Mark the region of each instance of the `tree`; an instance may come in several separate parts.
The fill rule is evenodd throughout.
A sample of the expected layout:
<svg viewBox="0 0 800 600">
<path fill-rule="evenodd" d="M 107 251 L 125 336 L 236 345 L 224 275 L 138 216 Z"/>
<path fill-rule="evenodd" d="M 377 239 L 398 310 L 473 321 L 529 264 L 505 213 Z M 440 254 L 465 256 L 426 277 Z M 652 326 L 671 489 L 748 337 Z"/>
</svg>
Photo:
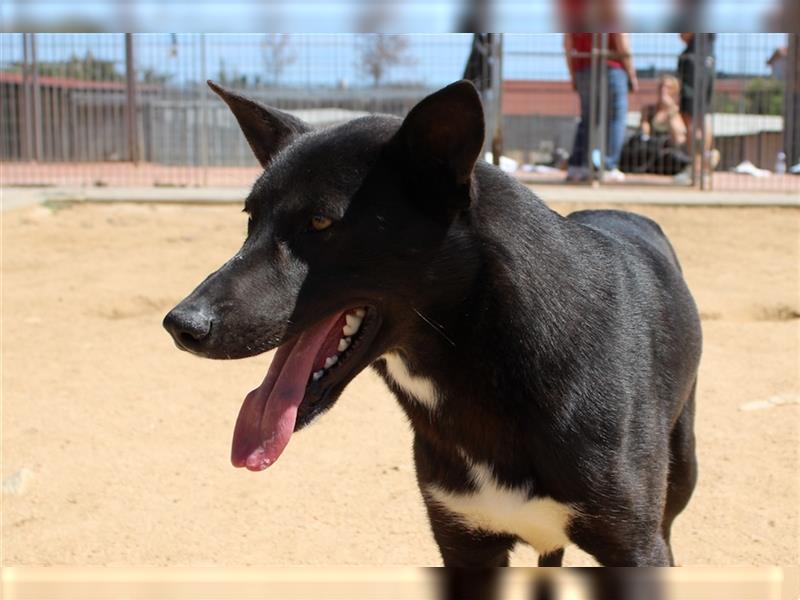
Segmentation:
<svg viewBox="0 0 800 600">
<path fill-rule="evenodd" d="M 779 115 L 783 115 L 784 91 L 784 86 L 782 81 L 774 79 L 759 78 L 755 78 L 748 83 L 744 92 L 746 112 L 752 114 Z"/>
<path fill-rule="evenodd" d="M 400 35 L 368 34 L 362 37 L 361 58 L 360 66 L 363 72 L 372 78 L 375 88 L 379 85 L 389 69 L 399 65 L 412 65 L 417 62 L 411 57 L 407 56 L 408 46 L 408 37 Z"/>
<path fill-rule="evenodd" d="M 125 73 L 117 70 L 117 61 L 100 59 L 95 58 L 91 50 L 87 50 L 83 58 L 73 53 L 69 59 L 58 61 L 37 61 L 37 72 L 40 77 L 59 77 L 83 80 L 110 82 L 125 82 Z M 160 73 L 150 67 L 146 67 L 137 71 L 139 79 L 142 83 L 163 85 L 173 77 L 170 73 Z M 3 71 L 10 72 L 22 72 L 22 63 L 16 62 L 11 64 Z"/>
<path fill-rule="evenodd" d="M 724 93 L 715 93 L 713 97 L 713 103 L 712 112 L 719 113 L 739 113 L 743 111 L 742 102 L 737 100 L 729 93 L 722 92 Z"/>
<path fill-rule="evenodd" d="M 139 77 L 141 82 L 148 84 L 164 84 L 172 78 L 172 75 L 167 73 L 158 73 L 153 69 L 149 67 L 139 70 Z"/>
<path fill-rule="evenodd" d="M 228 87 L 236 89 L 244 89 L 248 87 L 247 82 L 247 76 L 239 73 L 238 69 L 234 67 L 231 74 L 229 71 L 223 58 L 220 58 L 219 64 L 219 68 L 216 79 L 217 83 L 225 87 Z"/>
<path fill-rule="evenodd" d="M 290 35 L 286 34 L 266 34 L 261 44 L 262 48 L 262 60 L 264 65 L 264 69 L 273 85 L 278 85 L 280 78 L 286 67 L 292 64 L 296 61 L 296 55 L 290 51 L 289 47 L 290 41 Z"/>
<path fill-rule="evenodd" d="M 38 76 L 62 77 L 85 80 L 102 81 L 124 81 L 125 77 L 122 72 L 117 71 L 116 61 L 95 58 L 90 49 L 82 58 L 73 53 L 69 59 L 60 61 L 38 61 L 37 66 Z M 7 71 L 14 72 L 22 72 L 22 63 L 16 62 L 11 64 Z"/>
<path fill-rule="evenodd" d="M 219 62 L 219 68 L 217 76 L 217 80 L 221 86 L 227 86 L 229 82 L 229 79 L 225 63 L 224 58 L 220 57 Z"/>
</svg>

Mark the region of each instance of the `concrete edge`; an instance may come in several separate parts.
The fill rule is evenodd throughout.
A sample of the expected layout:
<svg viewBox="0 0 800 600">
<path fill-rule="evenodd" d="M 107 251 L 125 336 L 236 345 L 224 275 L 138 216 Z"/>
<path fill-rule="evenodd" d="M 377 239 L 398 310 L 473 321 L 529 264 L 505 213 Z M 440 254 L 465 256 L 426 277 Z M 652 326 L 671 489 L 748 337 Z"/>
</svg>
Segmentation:
<svg viewBox="0 0 800 600">
<path fill-rule="evenodd" d="M 610 204 L 641 204 L 687 206 L 759 206 L 800 207 L 800 194 L 789 192 L 742 191 L 738 192 L 718 191 L 701 191 L 688 188 L 668 188 L 639 186 L 635 187 L 615 186 L 607 186 L 538 184 L 524 183 L 527 187 L 533 190 L 539 197 L 548 202 L 564 202 Z"/>
<path fill-rule="evenodd" d="M 698 191 L 680 188 L 661 189 L 657 188 L 613 186 L 595 187 L 580 185 L 525 184 L 547 203 L 630 204 L 688 206 L 755 206 L 800 207 L 800 194 L 789 192 L 738 192 Z M 215 204 L 243 203 L 250 190 L 244 187 L 204 188 L 114 187 L 105 188 L 57 187 L 28 188 L 22 187 L 0 187 L 0 203 L 3 211 L 25 206 L 39 204 L 95 202 Z"/>
<path fill-rule="evenodd" d="M 100 203 L 126 202 L 131 203 L 166 203 L 211 204 L 243 203 L 250 188 L 227 187 L 223 188 L 171 188 L 149 187 L 116 187 L 100 188 L 78 187 L 42 187 L 32 188 L 3 186 L 0 190 L 0 203 L 3 211 L 24 206 L 39 204 L 62 204 L 89 202 Z"/>
</svg>

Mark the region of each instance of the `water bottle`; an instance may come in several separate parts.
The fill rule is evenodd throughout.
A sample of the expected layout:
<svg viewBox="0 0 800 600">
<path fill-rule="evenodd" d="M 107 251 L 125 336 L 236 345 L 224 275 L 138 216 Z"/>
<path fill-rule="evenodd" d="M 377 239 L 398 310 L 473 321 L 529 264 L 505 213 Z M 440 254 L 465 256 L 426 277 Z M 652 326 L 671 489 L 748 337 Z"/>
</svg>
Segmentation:
<svg viewBox="0 0 800 600">
<path fill-rule="evenodd" d="M 775 167 L 775 174 L 782 175 L 786 173 L 786 167 L 787 169 L 786 160 L 786 155 L 783 151 L 779 151 L 777 155 Z"/>
</svg>

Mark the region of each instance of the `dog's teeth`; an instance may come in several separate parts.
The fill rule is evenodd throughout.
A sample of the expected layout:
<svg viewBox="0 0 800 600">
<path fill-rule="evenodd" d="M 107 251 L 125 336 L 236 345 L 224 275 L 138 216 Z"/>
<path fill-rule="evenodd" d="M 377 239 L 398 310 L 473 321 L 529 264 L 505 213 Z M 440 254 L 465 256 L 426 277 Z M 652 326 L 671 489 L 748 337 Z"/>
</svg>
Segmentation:
<svg viewBox="0 0 800 600">
<path fill-rule="evenodd" d="M 333 366 L 338 361 L 338 357 L 336 356 L 331 356 L 326 359 L 324 366 L 325 370 Z"/>
<path fill-rule="evenodd" d="M 346 314 L 346 324 L 343 328 L 343 332 L 345 336 L 350 336 L 357 332 L 362 322 L 362 318 L 357 316 L 353 314 Z"/>
<path fill-rule="evenodd" d="M 366 311 L 362 308 L 359 308 L 354 311 L 356 316 L 362 319 L 365 315 Z"/>
<path fill-rule="evenodd" d="M 313 373 L 312 377 L 313 381 L 317 381 L 318 380 L 324 375 L 324 371 L 323 370 L 319 370 L 319 371 Z"/>
<path fill-rule="evenodd" d="M 350 345 L 350 338 L 342 338 L 339 342 L 337 350 L 339 351 L 337 352 L 342 352 L 346 350 Z"/>
</svg>

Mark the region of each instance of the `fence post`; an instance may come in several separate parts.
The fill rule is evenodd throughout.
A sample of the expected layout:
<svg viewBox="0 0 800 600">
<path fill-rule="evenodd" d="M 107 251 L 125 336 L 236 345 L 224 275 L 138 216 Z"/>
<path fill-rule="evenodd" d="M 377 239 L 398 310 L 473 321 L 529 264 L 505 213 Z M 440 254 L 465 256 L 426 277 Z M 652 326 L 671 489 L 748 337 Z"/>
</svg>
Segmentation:
<svg viewBox="0 0 800 600">
<path fill-rule="evenodd" d="M 495 127 L 494 121 L 496 116 L 496 111 L 492 109 L 497 98 L 497 91 L 495 87 L 496 58 L 495 53 L 495 34 L 487 32 L 485 40 L 485 53 L 480 64 L 481 68 L 480 82 L 481 81 L 480 93 L 485 107 L 484 111 L 486 134 L 482 153 L 493 150 L 493 134 Z M 494 165 L 499 166 L 500 162 L 500 156 L 493 153 L 492 160 Z"/>
<path fill-rule="evenodd" d="M 133 33 L 125 33 L 126 80 L 126 91 L 127 95 L 126 108 L 126 117 L 127 127 L 129 160 L 138 165 L 139 157 L 136 94 L 136 79 L 133 37 Z"/>
<path fill-rule="evenodd" d="M 788 35 L 788 45 L 786 61 L 785 86 L 784 109 L 784 144 L 788 167 L 800 163 L 800 34 L 792 33 Z"/>
<path fill-rule="evenodd" d="M 598 142 L 599 153 L 598 180 L 602 181 L 604 177 L 607 154 L 608 124 L 609 126 L 608 117 L 609 113 L 608 102 L 608 63 L 607 59 L 609 42 L 607 33 L 601 33 L 600 36 L 598 86 L 599 86 L 599 120 L 597 125 L 598 129 Z"/>
<path fill-rule="evenodd" d="M 596 174 L 592 166 L 591 155 L 593 150 L 597 144 L 597 133 L 596 124 L 598 117 L 598 90 L 597 75 L 598 69 L 597 34 L 593 32 L 592 37 L 590 64 L 589 105 L 589 121 L 586 126 L 587 139 L 585 145 L 585 155 L 584 159 L 589 173 L 589 181 L 593 184 L 596 180 Z"/>
<path fill-rule="evenodd" d="M 503 49 L 503 33 L 492 34 L 492 52 L 494 56 L 494 63 L 492 87 L 494 90 L 494 129 L 492 133 L 492 153 L 494 160 L 493 162 L 498 166 L 503 150 L 503 123 L 502 100 L 503 96 L 502 92 L 503 80 L 502 67 L 503 63 L 502 59 Z"/>
<path fill-rule="evenodd" d="M 689 147 L 691 158 L 691 187 L 696 187 L 698 184 L 698 135 L 700 135 L 698 128 L 699 103 L 701 80 L 701 71 L 699 57 L 699 42 L 697 34 L 695 33 L 693 52 L 690 59 L 693 66 L 693 80 L 692 84 L 694 92 L 692 99 L 692 116 Z"/>
<path fill-rule="evenodd" d="M 608 44 L 608 38 L 607 34 L 592 33 L 592 39 L 589 102 L 590 102 L 589 121 L 587 125 L 588 139 L 586 159 L 589 172 L 589 178 L 592 183 L 602 181 L 605 170 L 607 118 L 607 95 L 608 91 L 607 76 L 607 64 L 606 60 Z M 595 150 L 599 152 L 600 160 L 596 170 L 594 167 Z"/>
<path fill-rule="evenodd" d="M 29 33 L 22 33 L 23 53 L 22 57 L 21 112 L 19 125 L 21 146 L 21 155 L 24 160 L 30 161 L 32 158 L 32 135 L 31 118 L 30 95 L 30 79 L 29 46 L 28 39 Z"/>
<path fill-rule="evenodd" d="M 710 79 L 713 66 L 713 59 L 710 52 L 710 40 L 708 34 L 702 33 L 694 33 L 694 50 L 692 58 L 694 69 L 693 78 L 694 94 L 690 147 L 692 159 L 691 170 L 692 177 L 691 182 L 692 187 L 699 187 L 702 191 L 710 187 L 711 173 L 707 179 L 705 173 L 708 166 L 708 157 L 706 153 L 706 138 L 709 133 L 707 129 L 707 112 L 706 89 L 711 83 Z M 698 174 L 698 165 L 701 169 Z"/>
<path fill-rule="evenodd" d="M 208 186 L 209 156 L 209 152 L 208 145 L 209 141 L 208 130 L 209 126 L 208 119 L 208 97 L 209 89 L 206 83 L 207 78 L 206 63 L 206 37 L 205 33 L 200 33 L 200 40 L 201 46 L 200 59 L 201 63 L 200 68 L 201 73 L 200 82 L 201 129 L 201 148 L 202 176 L 203 186 Z"/>
<path fill-rule="evenodd" d="M 701 167 L 700 190 L 709 190 L 712 176 L 709 169 L 709 157 L 706 150 L 706 139 L 711 134 L 708 119 L 708 105 L 705 91 L 707 87 L 711 85 L 710 76 L 710 42 L 708 34 L 699 34 L 699 51 L 702 64 L 700 81 L 701 87 L 696 90 L 700 99 L 700 121 L 701 143 L 700 147 L 701 157 L 700 161 Z M 709 173 L 707 178 L 706 176 L 707 171 Z"/>
<path fill-rule="evenodd" d="M 29 34 L 30 45 L 31 67 L 32 103 L 33 146 L 34 152 L 34 159 L 39 163 L 42 159 L 42 150 L 41 103 L 36 46 L 36 33 Z"/>
</svg>

